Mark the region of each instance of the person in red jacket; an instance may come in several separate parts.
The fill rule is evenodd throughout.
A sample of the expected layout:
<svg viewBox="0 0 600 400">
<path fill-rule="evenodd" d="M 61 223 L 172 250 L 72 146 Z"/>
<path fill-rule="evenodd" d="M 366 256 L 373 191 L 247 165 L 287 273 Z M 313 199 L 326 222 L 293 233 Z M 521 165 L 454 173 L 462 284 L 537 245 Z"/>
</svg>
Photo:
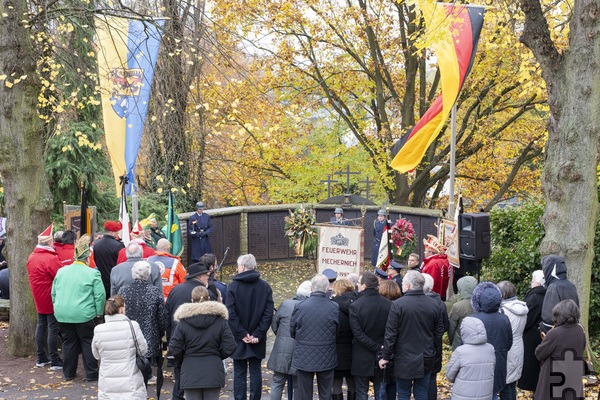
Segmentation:
<svg viewBox="0 0 600 400">
<path fill-rule="evenodd" d="M 146 244 L 144 237 L 144 231 L 142 227 L 139 223 L 136 223 L 131 233 L 131 238 L 130 243 L 136 243 L 141 245 L 143 250 L 142 258 L 147 259 L 155 254 L 155 250 Z M 126 249 L 124 248 L 119 251 L 117 262 L 119 264 L 127 261 Z"/>
<path fill-rule="evenodd" d="M 428 239 L 422 239 L 425 246 L 423 264 L 421 269 L 423 273 L 431 275 L 434 280 L 432 291 L 440 295 L 442 300 L 445 301 L 449 280 L 449 271 L 450 265 L 445 253 L 446 249 L 438 240 L 435 236 L 428 235 Z"/>
<path fill-rule="evenodd" d="M 75 242 L 77 238 L 77 234 L 71 230 L 61 232 L 61 236 L 58 241 L 55 234 L 54 244 L 53 246 L 62 265 L 71 265 L 74 261 L 74 254 Z"/>
<path fill-rule="evenodd" d="M 58 324 L 55 316 L 51 296 L 52 284 L 57 272 L 63 265 L 57 256 L 56 252 L 52 246 L 53 239 L 52 232 L 52 224 L 45 231 L 38 236 L 38 243 L 27 262 L 28 277 L 38 315 L 35 336 L 37 351 L 37 358 L 36 367 L 43 367 L 50 364 L 50 370 L 61 370 L 63 363 L 58 352 Z M 46 345 L 49 349 L 46 354 Z"/>
</svg>

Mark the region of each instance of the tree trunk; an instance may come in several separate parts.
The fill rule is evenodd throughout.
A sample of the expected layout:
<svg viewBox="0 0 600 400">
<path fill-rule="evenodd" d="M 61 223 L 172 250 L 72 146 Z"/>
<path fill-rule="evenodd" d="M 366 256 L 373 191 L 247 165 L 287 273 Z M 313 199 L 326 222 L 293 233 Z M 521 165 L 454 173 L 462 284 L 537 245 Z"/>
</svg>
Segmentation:
<svg viewBox="0 0 600 400">
<path fill-rule="evenodd" d="M 598 208 L 597 173 L 600 130 L 600 83 L 598 79 L 600 54 L 600 37 L 596 34 L 600 7 L 600 1 L 580 0 L 575 1 L 570 22 L 569 49 L 561 54 L 554 47 L 538 0 L 522 0 L 521 5 L 526 15 L 526 25 L 521 39 L 533 52 L 541 66 L 548 90 L 548 100 L 551 114 L 548 124 L 548 137 L 542 185 L 546 206 L 543 219 L 546 234 L 540 248 L 541 255 L 556 254 L 564 256 L 568 270 L 568 278 L 576 285 L 580 300 L 582 323 L 587 325 L 589 311 L 591 268 L 594 255 L 593 247 Z"/>
<path fill-rule="evenodd" d="M 35 331 L 36 314 L 27 278 L 26 263 L 29 255 L 36 244 L 36 236 L 49 224 L 52 201 L 44 168 L 44 125 L 37 115 L 37 98 L 39 89 L 35 82 L 36 62 L 30 31 L 22 26 L 21 21 L 28 11 L 26 0 L 17 0 L 10 2 L 0 2 L 0 12 L 4 15 L 0 29 L 0 73 L 8 76 L 0 85 L 0 151 L 3 155 L 0 159 L 0 173 L 4 188 L 7 222 L 7 259 L 10 270 L 11 305 L 10 312 L 9 353 L 16 356 L 25 356 L 34 354 L 33 332 Z M 14 84 L 8 88 L 7 83 Z"/>
</svg>

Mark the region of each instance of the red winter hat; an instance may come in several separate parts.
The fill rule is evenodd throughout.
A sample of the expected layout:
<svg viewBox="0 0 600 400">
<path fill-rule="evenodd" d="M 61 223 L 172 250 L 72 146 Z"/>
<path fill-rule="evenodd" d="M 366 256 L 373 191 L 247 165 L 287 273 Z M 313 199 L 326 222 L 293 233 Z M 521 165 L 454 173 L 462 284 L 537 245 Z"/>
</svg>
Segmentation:
<svg viewBox="0 0 600 400">
<path fill-rule="evenodd" d="M 118 232 L 122 230 L 122 226 L 121 222 L 110 221 L 106 221 L 104 225 L 104 229 L 107 231 L 112 232 Z"/>
</svg>

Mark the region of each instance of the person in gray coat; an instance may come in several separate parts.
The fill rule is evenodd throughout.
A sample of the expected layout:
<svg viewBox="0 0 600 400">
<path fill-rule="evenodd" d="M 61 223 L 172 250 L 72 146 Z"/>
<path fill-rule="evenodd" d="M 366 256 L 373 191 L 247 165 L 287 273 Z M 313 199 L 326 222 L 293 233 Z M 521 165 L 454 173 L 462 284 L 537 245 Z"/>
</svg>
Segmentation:
<svg viewBox="0 0 600 400">
<path fill-rule="evenodd" d="M 494 372 L 496 359 L 494 347 L 487 342 L 487 336 L 485 327 L 482 321 L 476 318 L 466 317 L 462 322 L 460 329 L 461 336 L 464 343 L 454 351 L 446 367 L 446 378 L 453 383 L 451 400 L 470 400 L 475 399 L 488 400 L 492 399 L 494 384 Z"/>
<path fill-rule="evenodd" d="M 287 299 L 282 302 L 275 315 L 272 321 L 271 327 L 276 337 L 269 359 L 267 363 L 267 367 L 274 372 L 273 376 L 270 396 L 270 400 L 281 400 L 284 386 L 286 382 L 294 381 L 292 385 L 296 390 L 297 384 L 297 380 L 292 377 L 296 375 L 296 371 L 292 366 L 292 357 L 295 341 L 290 335 L 290 319 L 295 306 L 301 301 L 306 299 L 310 296 L 311 286 L 310 281 L 304 281 L 297 289 L 296 296 L 292 299 Z M 288 384 L 288 398 L 291 400 L 293 391 Z"/>
<path fill-rule="evenodd" d="M 141 245 L 132 242 L 125 248 L 127 259 L 128 260 L 117 265 L 110 271 L 110 292 L 111 296 L 118 294 L 120 289 L 126 285 L 132 283 L 134 279 L 132 277 L 132 268 L 135 263 L 139 261 L 144 261 L 143 254 L 143 249 Z M 162 291 L 162 278 L 160 268 L 156 263 L 152 262 L 150 264 L 150 275 L 147 280 L 154 286 Z"/>
<path fill-rule="evenodd" d="M 324 274 L 316 274 L 311 281 L 311 296 L 295 306 L 291 319 L 290 328 L 291 337 L 296 340 L 292 358 L 292 365 L 297 371 L 298 388 L 296 398 L 298 400 L 312 400 L 313 376 L 317 375 L 318 392 L 320 400 L 331 400 L 334 370 L 337 365 L 336 339 L 339 320 L 339 310 L 337 304 L 326 298 L 326 291 L 330 283 Z"/>
<path fill-rule="evenodd" d="M 457 281 L 457 286 L 461 300 L 460 300 L 453 304 L 448 315 L 449 319 L 448 339 L 451 344 L 453 352 L 461 343 L 460 324 L 464 318 L 474 313 L 471 303 L 471 297 L 474 289 L 478 283 L 476 279 L 472 276 L 464 276 Z"/>
</svg>

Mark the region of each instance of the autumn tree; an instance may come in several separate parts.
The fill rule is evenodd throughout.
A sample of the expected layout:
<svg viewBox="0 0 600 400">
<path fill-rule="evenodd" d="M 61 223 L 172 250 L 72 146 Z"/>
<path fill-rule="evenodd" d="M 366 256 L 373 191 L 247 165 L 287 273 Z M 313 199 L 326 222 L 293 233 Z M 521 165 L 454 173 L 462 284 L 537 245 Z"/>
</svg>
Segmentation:
<svg viewBox="0 0 600 400">
<path fill-rule="evenodd" d="M 270 87 L 275 95 L 283 93 L 287 103 L 292 99 L 319 116 L 326 110 L 336 114 L 366 153 L 374 173 L 392 202 L 417 206 L 423 205 L 431 187 L 440 187 L 447 178 L 449 147 L 443 134 L 431 147 L 423 162 L 412 175 L 399 174 L 390 167 L 392 144 L 423 114 L 438 91 L 439 76 L 432 72 L 430 55 L 425 49 L 424 22 L 414 2 L 371 2 L 363 0 L 350 1 L 343 4 L 320 1 L 301 1 L 289 2 L 255 0 L 231 7 L 219 1 L 213 12 L 218 26 L 228 26 L 231 42 L 238 42 L 240 51 L 252 47 L 249 56 L 265 75 L 271 74 Z M 514 123 L 536 109 L 544 100 L 536 89 L 525 84 L 525 80 L 515 80 L 522 64 L 523 48 L 513 40 L 511 15 L 492 11 L 488 14 L 478 60 L 459 100 L 457 163 L 469 159 L 486 146 L 510 142 L 510 147 L 522 150 L 522 158 L 508 154 L 504 159 L 510 173 L 496 177 L 509 185 L 498 184 L 495 188 L 502 198 L 517 176 L 520 167 L 539 156 L 543 143 L 538 130 L 531 129 L 517 140 L 507 138 Z M 485 182 L 490 179 L 483 169 L 476 174 L 471 171 L 463 171 L 462 176 Z M 487 199 L 496 199 L 491 191 Z M 540 118 L 537 113 L 530 118 Z M 276 89 L 287 88 L 288 92 Z"/>
<path fill-rule="evenodd" d="M 103 173 L 101 164 L 95 164 L 85 157 L 101 157 L 103 148 L 98 142 L 99 126 L 95 124 L 99 102 L 95 76 L 95 55 L 90 46 L 93 12 L 106 12 L 107 8 L 94 9 L 92 1 L 78 2 L 63 1 L 40 4 L 24 0 L 0 3 L 1 24 L 0 31 L 0 145 L 4 155 L 0 161 L 0 174 L 4 191 L 5 211 L 8 218 L 7 260 L 12 272 L 10 276 L 11 299 L 9 341 L 10 354 L 23 356 L 32 354 L 34 349 L 32 333 L 35 329 L 35 311 L 27 277 L 26 262 L 36 243 L 36 237 L 49 224 L 53 201 L 46 172 L 46 166 L 52 175 L 54 189 L 67 199 L 73 192 L 78 193 L 80 180 L 92 181 Z M 86 163 L 77 170 L 75 163 Z"/>
<path fill-rule="evenodd" d="M 36 63 L 37 59 L 31 32 L 24 16 L 28 15 L 28 2 L 24 0 L 0 3 L 0 14 L 2 18 L 0 30 L 0 147 L 3 155 L 0 159 L 0 174 L 4 188 L 5 204 L 5 211 L 8 217 L 7 228 L 7 260 L 11 269 L 10 279 L 11 293 L 10 325 L 8 346 L 10 354 L 22 356 L 32 354 L 33 346 L 31 334 L 35 329 L 35 310 L 28 284 L 25 266 L 30 253 L 36 244 L 36 237 L 48 224 L 52 207 L 52 200 L 44 167 L 44 147 L 47 134 L 45 124 L 38 116 L 37 111 L 40 83 L 36 77 L 37 67 Z"/>
<path fill-rule="evenodd" d="M 550 5 L 537 0 L 519 0 L 525 19 L 520 39 L 532 52 L 539 63 L 547 89 L 549 112 L 547 125 L 548 138 L 542 184 L 546 204 L 542 220 L 546 233 L 540 248 L 541 255 L 556 254 L 564 256 L 569 272 L 569 278 L 577 287 L 582 309 L 582 320 L 587 323 L 590 295 L 591 266 L 594 256 L 594 239 L 598 208 L 597 177 L 600 131 L 600 82 L 597 78 L 600 58 L 600 38 L 598 34 L 600 11 L 600 0 L 576 0 L 572 2 L 555 2 Z"/>
<path fill-rule="evenodd" d="M 192 89 L 201 72 L 205 57 L 205 41 L 206 29 L 204 21 L 204 1 L 185 3 L 173 0 L 163 0 L 161 13 L 167 18 L 164 27 L 163 38 L 155 73 L 150 112 L 144 139 L 144 151 L 139 163 L 144 188 L 151 190 L 167 188 L 177 188 L 183 196 L 181 205 L 191 208 L 201 195 L 203 190 L 204 128 L 202 122 L 201 108 L 190 113 L 191 107 L 203 101 L 195 98 Z M 200 123 L 195 123 L 195 114 Z"/>
</svg>

